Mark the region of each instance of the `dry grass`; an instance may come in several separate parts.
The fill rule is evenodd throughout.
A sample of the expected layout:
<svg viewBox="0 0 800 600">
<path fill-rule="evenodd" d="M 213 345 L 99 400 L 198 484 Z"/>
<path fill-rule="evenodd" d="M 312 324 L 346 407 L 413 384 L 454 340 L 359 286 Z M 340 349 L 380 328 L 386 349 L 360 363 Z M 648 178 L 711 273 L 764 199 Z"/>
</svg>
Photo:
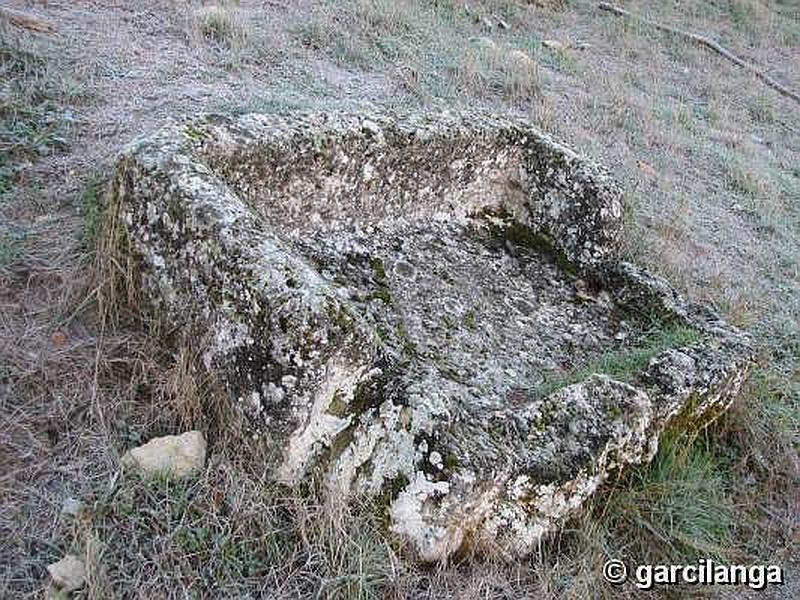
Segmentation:
<svg viewBox="0 0 800 600">
<path fill-rule="evenodd" d="M 198 46 L 207 46 L 217 53 L 223 63 L 230 68 L 238 68 L 250 64 L 274 64 L 281 60 L 284 40 L 280 31 L 260 29 L 255 19 L 255 12 L 241 7 L 238 2 L 221 2 L 188 7 L 188 10 L 180 6 L 176 6 L 177 19 L 184 19 L 183 26 L 189 41 Z"/>
<path fill-rule="evenodd" d="M 70 549 L 86 557 L 89 571 L 88 597 L 247 596 L 346 598 L 401 598 L 636 597 L 630 590 L 611 590 L 600 583 L 599 569 L 607 556 L 684 556 L 705 552 L 789 562 L 798 522 L 798 413 L 800 349 L 800 120 L 796 108 L 729 64 L 671 37 L 596 12 L 592 3 L 476 1 L 467 15 L 461 2 L 383 1 L 189 3 L 157 2 L 151 7 L 98 7 L 93 14 L 50 0 L 59 37 L 37 38 L 0 30 L 0 485 L 0 597 L 33 597 L 43 588 L 44 566 Z M 666 447 L 652 469 L 633 470 L 581 519 L 528 560 L 503 566 L 484 556 L 427 571 L 404 563 L 372 507 L 329 507 L 308 490 L 284 490 L 267 482 L 263 450 L 247 441 L 211 388 L 192 368 L 196 347 L 178 343 L 173 353 L 151 335 L 158 325 L 134 319 L 124 308 L 137 302 L 128 264 L 112 251 L 125 242 L 119 229 L 98 226 L 103 183 L 110 175 L 112 155 L 123 142 L 165 118 L 188 110 L 356 106 L 365 98 L 394 106 L 422 105 L 431 110 L 462 104 L 519 113 L 610 166 L 627 189 L 628 255 L 668 275 L 692 296 L 714 303 L 736 322 L 751 327 L 765 357 L 750 392 L 729 416 L 681 453 Z M 796 87 L 800 81 L 800 24 L 791 4 L 738 0 L 730 3 L 697 2 L 676 10 L 670 3 L 638 3 L 654 19 L 711 35 Z M 201 477 L 181 484 L 140 480 L 120 472 L 119 453 L 149 438 L 192 426 L 208 432 L 211 460 Z M 77 522 L 58 513 L 65 496 L 80 498 L 90 509 Z M 542 47 L 545 38 L 575 43 L 561 52 Z M 480 18 L 506 20 L 510 29 L 487 28 Z M 513 51 L 525 52 L 531 62 L 508 60 Z M 703 510 L 673 513 L 676 502 Z M 90 247 L 100 228 L 99 255 Z"/>
<path fill-rule="evenodd" d="M 263 471 L 221 452 L 201 477 L 191 481 L 143 480 L 135 476 L 120 476 L 93 498 L 89 509 L 78 523 L 72 523 L 76 551 L 98 552 L 97 567 L 89 587 L 90 597 L 121 597 L 135 590 L 138 597 L 185 597 L 186 593 L 205 597 L 222 592 L 227 596 L 266 595 L 277 598 L 315 597 L 326 598 L 378 598 L 390 583 L 398 567 L 396 558 L 367 516 L 350 512 L 346 507 L 329 508 L 275 487 Z"/>
<path fill-rule="evenodd" d="M 798 437 L 800 433 L 800 412 L 797 405 L 797 373 L 790 380 L 773 370 L 766 369 L 755 374 L 751 386 L 751 392 L 735 410 L 726 423 L 727 442 L 735 450 L 731 455 L 737 489 L 737 501 L 749 518 L 742 520 L 740 539 L 744 540 L 746 550 L 757 556 L 772 554 L 782 557 L 791 556 L 792 546 L 796 541 L 797 519 L 800 501 L 796 492 L 800 481 L 800 465 L 798 461 Z"/>
<path fill-rule="evenodd" d="M 474 47 L 467 48 L 463 57 L 455 72 L 454 78 L 458 89 L 461 93 L 474 98 L 489 97 L 499 95 L 506 98 L 514 104 L 532 100 L 538 95 L 541 85 L 540 80 L 539 65 L 525 52 L 517 49 L 500 47 L 487 38 L 480 38 Z"/>
<path fill-rule="evenodd" d="M 395 73 L 405 92 L 422 101 L 449 100 L 504 99 L 515 105 L 535 98 L 540 87 L 539 66 L 526 51 L 511 44 L 497 43 L 484 36 L 478 36 L 485 28 L 480 16 L 514 15 L 519 7 L 515 2 L 487 2 L 476 12 L 466 13 L 462 5 L 454 2 L 429 3 L 418 0 L 360 0 L 355 3 L 343 3 L 338 0 L 329 0 L 316 6 L 310 20 L 296 28 L 305 46 L 324 52 L 339 64 L 367 69 L 380 69 Z"/>
</svg>

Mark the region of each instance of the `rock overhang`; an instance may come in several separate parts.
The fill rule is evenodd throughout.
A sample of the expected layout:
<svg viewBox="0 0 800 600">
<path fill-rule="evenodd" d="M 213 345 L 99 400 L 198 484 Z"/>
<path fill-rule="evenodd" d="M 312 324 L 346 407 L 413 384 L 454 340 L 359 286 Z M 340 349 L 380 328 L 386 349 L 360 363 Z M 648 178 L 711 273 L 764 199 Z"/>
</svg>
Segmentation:
<svg viewBox="0 0 800 600">
<path fill-rule="evenodd" d="M 701 423 L 724 410 L 744 381 L 751 355 L 747 338 L 706 307 L 688 302 L 666 282 L 617 257 L 623 222 L 620 192 L 606 171 L 518 119 L 461 112 L 437 116 L 378 114 L 206 115 L 168 125 L 125 150 L 111 189 L 111 213 L 127 233 L 126 251 L 138 264 L 136 275 L 149 309 L 184 331 L 254 434 L 280 451 L 273 473 L 282 483 L 297 484 L 316 472 L 332 496 L 363 494 L 386 499 L 392 528 L 422 561 L 443 560 L 468 546 L 483 546 L 523 555 L 578 510 L 614 469 L 651 459 L 663 430 L 679 416 Z M 622 378 L 603 374 L 604 357 L 644 356 L 642 364 Z M 653 328 L 680 331 L 673 344 L 652 345 Z"/>
</svg>

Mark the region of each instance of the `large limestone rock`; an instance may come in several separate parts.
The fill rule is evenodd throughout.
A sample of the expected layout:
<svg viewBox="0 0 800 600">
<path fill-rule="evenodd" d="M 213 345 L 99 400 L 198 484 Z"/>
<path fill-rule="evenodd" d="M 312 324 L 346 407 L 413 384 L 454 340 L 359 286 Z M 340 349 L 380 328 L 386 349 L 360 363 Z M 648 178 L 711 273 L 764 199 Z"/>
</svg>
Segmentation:
<svg viewBox="0 0 800 600">
<path fill-rule="evenodd" d="M 208 116 L 169 125 L 125 150 L 111 192 L 110 231 L 123 231 L 117 248 L 136 264 L 133 282 L 146 306 L 189 338 L 251 432 L 278 451 L 277 464 L 267 466 L 278 480 L 294 486 L 317 474 L 333 496 L 367 495 L 387 502 L 392 528 L 419 559 L 437 562 L 469 547 L 522 555 L 574 513 L 614 470 L 652 458 L 661 432 L 671 423 L 701 423 L 725 409 L 745 378 L 749 357 L 747 339 L 707 309 L 685 301 L 666 282 L 616 258 L 623 212 L 618 189 L 602 169 L 520 121 L 477 115 L 414 116 L 286 115 Z M 616 360 L 629 366 L 615 379 L 602 371 Z"/>
</svg>

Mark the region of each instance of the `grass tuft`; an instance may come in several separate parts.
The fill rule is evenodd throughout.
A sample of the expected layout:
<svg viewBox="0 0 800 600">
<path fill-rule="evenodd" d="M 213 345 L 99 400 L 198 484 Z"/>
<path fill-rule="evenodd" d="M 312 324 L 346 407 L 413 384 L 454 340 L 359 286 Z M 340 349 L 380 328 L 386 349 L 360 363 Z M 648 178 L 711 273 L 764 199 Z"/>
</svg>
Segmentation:
<svg viewBox="0 0 800 600">
<path fill-rule="evenodd" d="M 183 27 L 189 40 L 202 47 L 209 46 L 217 51 L 214 54 L 222 66 L 230 70 L 236 70 L 244 67 L 261 69 L 274 66 L 283 59 L 285 45 L 282 32 L 265 26 L 255 20 L 254 11 L 241 7 L 238 2 L 223 1 L 218 3 L 191 9 L 187 12 L 182 12 L 177 16 L 178 20 L 183 20 Z"/>
<path fill-rule="evenodd" d="M 81 549 L 91 543 L 102 548 L 102 570 L 91 584 L 91 592 L 99 597 L 123 596 L 132 590 L 144 595 L 160 595 L 166 590 L 181 590 L 182 595 L 209 596 L 224 588 L 228 596 L 256 594 L 273 597 L 310 597 L 336 599 L 375 599 L 385 597 L 397 560 L 371 516 L 371 511 L 319 503 L 314 497 L 290 493 L 268 479 L 264 469 L 253 471 L 221 458 L 196 479 L 176 480 L 125 475 L 93 500 L 90 510 L 76 531 L 71 546 Z"/>
<path fill-rule="evenodd" d="M 651 464 L 635 467 L 614 483 L 609 493 L 594 504 L 586 527 L 603 537 L 591 541 L 595 544 L 602 540 L 614 558 L 624 557 L 636 563 L 686 563 L 706 557 L 728 560 L 736 554 L 732 536 L 735 529 L 735 512 L 730 493 L 730 474 L 725 464 L 712 450 L 712 443 L 706 436 L 690 437 L 677 433 L 662 435 L 659 450 Z"/>
<path fill-rule="evenodd" d="M 125 226 L 120 217 L 120 200 L 117 195 L 122 193 L 126 176 L 122 168 L 109 183 L 103 197 L 103 202 L 98 217 L 101 224 L 96 240 L 95 264 L 94 269 L 97 293 L 98 310 L 102 323 L 116 324 L 120 322 L 120 317 L 129 308 L 138 306 L 139 292 L 135 277 L 136 267 L 131 250 L 127 247 L 130 243 Z"/>
<path fill-rule="evenodd" d="M 237 38 L 243 39 L 247 36 L 247 32 L 235 18 L 235 14 L 229 7 L 217 5 L 213 6 L 205 7 L 196 14 L 196 25 L 200 33 L 207 39 L 217 43 L 229 46 L 233 44 Z"/>
<path fill-rule="evenodd" d="M 142 479 L 135 475 L 123 477 L 111 490 L 96 499 L 83 533 L 97 540 L 104 547 L 103 560 L 105 580 L 97 585 L 112 595 L 122 595 L 131 590 L 155 594 L 171 589 L 181 589 L 190 594 L 212 594 L 223 581 L 230 592 L 269 585 L 279 571 L 292 565 L 291 556 L 299 550 L 299 539 L 293 533 L 287 504 L 280 499 L 266 496 L 263 491 L 270 485 L 260 480 L 233 479 L 229 470 L 222 466 L 195 480 Z"/>
<path fill-rule="evenodd" d="M 71 112 L 63 108 L 64 104 L 78 101 L 85 96 L 83 89 L 75 80 L 61 71 L 42 55 L 35 45 L 9 35 L 2 35 L 0 39 L 0 192 L 9 190 L 20 162 L 29 161 L 67 147 L 74 119 Z"/>
<path fill-rule="evenodd" d="M 6 229 L 5 227 L 0 230 L 0 269 L 7 267 L 14 263 L 20 254 L 20 245 L 26 236 L 24 232 L 16 229 Z"/>
<path fill-rule="evenodd" d="M 102 210 L 101 200 L 102 194 L 103 182 L 93 181 L 85 188 L 80 197 L 80 210 L 83 221 L 83 230 L 82 235 L 85 246 L 91 249 L 95 249 L 100 233 Z"/>
<path fill-rule="evenodd" d="M 699 341 L 701 337 L 696 330 L 680 324 L 670 323 L 662 324 L 655 321 L 636 347 L 608 352 L 598 357 L 589 364 L 568 373 L 556 376 L 539 386 L 535 393 L 545 396 L 559 389 L 584 380 L 593 374 L 600 373 L 625 382 L 629 382 L 636 378 L 647 366 L 650 360 L 669 349 L 690 345 Z"/>
<path fill-rule="evenodd" d="M 380 70 L 394 71 L 404 90 L 423 100 L 436 98 L 452 100 L 481 98 L 500 99 L 518 103 L 532 99 L 540 93 L 541 81 L 538 63 L 527 53 L 514 46 L 497 42 L 485 36 L 481 18 L 475 19 L 459 3 L 451 2 L 430 3 L 419 0 L 360 0 L 349 5 L 329 0 L 316 7 L 311 19 L 296 28 L 295 33 L 305 47 L 325 52 L 342 67 L 371 71 Z M 516 15 L 518 7 L 512 2 L 489 2 L 484 9 L 488 15 Z"/>
<path fill-rule="evenodd" d="M 800 452 L 800 405 L 796 402 L 800 394 L 800 379 L 797 372 L 788 374 L 780 371 L 777 364 L 758 367 L 752 375 L 746 392 L 740 402 L 736 404 L 725 418 L 721 427 L 729 438 L 733 458 L 746 475 L 751 477 L 755 474 L 768 484 L 771 491 L 783 493 L 800 483 L 800 464 L 797 457 Z M 798 346 L 795 340 L 794 353 Z"/>
</svg>

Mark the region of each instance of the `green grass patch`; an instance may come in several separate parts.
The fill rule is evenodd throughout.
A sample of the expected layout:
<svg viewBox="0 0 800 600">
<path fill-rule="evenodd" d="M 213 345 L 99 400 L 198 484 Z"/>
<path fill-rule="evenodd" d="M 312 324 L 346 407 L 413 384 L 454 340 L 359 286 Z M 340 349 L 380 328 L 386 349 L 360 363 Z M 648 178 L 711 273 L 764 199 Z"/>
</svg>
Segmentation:
<svg viewBox="0 0 800 600">
<path fill-rule="evenodd" d="M 598 549 L 608 557 L 622 558 L 634 563 L 670 563 L 693 562 L 701 558 L 713 558 L 721 561 L 766 560 L 772 555 L 777 539 L 791 532 L 773 529 L 774 516 L 763 509 L 774 506 L 774 497 L 783 498 L 796 486 L 796 457 L 800 447 L 800 413 L 796 401 L 800 388 L 800 383 L 771 367 L 759 367 L 752 374 L 748 389 L 729 412 L 711 427 L 698 433 L 670 429 L 662 437 L 658 452 L 651 463 L 630 468 L 593 502 L 579 529 L 585 544 Z"/>
<path fill-rule="evenodd" d="M 615 558 L 625 557 L 636 563 L 677 563 L 710 557 L 725 561 L 733 552 L 732 536 L 735 528 L 736 517 L 730 494 L 730 473 L 725 464 L 715 453 L 711 442 L 705 437 L 695 437 L 673 432 L 663 435 L 657 455 L 650 464 L 634 467 L 615 483 L 609 494 L 595 503 L 591 512 L 594 530 L 602 533 L 608 548 Z"/>
<path fill-rule="evenodd" d="M 728 5 L 730 15 L 736 28 L 742 32 L 749 36 L 755 36 L 758 32 L 758 15 L 753 4 L 752 0 L 732 0 Z"/>
<path fill-rule="evenodd" d="M 736 152 L 720 146 L 712 145 L 707 148 L 711 160 L 715 164 L 721 180 L 726 188 L 747 200 L 751 201 L 763 199 L 772 186 L 769 177 L 762 166 L 749 159 L 740 152 Z"/>
<path fill-rule="evenodd" d="M 779 371 L 776 364 L 769 367 L 758 367 L 751 375 L 748 388 L 743 400 L 726 419 L 725 427 L 735 432 L 737 438 L 733 448 L 739 455 L 737 460 L 748 465 L 750 469 L 757 470 L 771 480 L 791 480 L 797 454 L 800 453 L 800 405 L 797 401 L 800 396 L 800 370 L 795 369 L 793 373 Z M 795 340 L 785 343 L 785 360 L 796 366 L 800 357 L 800 343 Z"/>
<path fill-rule="evenodd" d="M 101 205 L 102 189 L 102 182 L 91 182 L 80 196 L 80 211 L 83 219 L 82 238 L 85 245 L 89 248 L 94 248 L 99 236 L 101 223 L 102 209 Z"/>
<path fill-rule="evenodd" d="M 17 169 L 15 165 L 11 164 L 4 164 L 4 157 L 0 156 L 0 194 L 6 193 L 12 190 L 14 185 L 14 181 Z M 7 162 L 8 158 L 6 155 L 5 159 Z"/>
<path fill-rule="evenodd" d="M 14 229 L 0 229 L 0 268 L 6 267 L 14 263 L 20 254 L 20 247 L 26 236 L 25 231 Z"/>
<path fill-rule="evenodd" d="M 573 53 L 565 51 L 545 49 L 543 48 L 537 56 L 544 64 L 563 74 L 572 75 L 580 75 L 580 68 L 578 62 Z"/>
<path fill-rule="evenodd" d="M 697 331 L 687 326 L 670 322 L 665 324 L 655 322 L 647 332 L 638 346 L 605 353 L 586 365 L 565 374 L 558 375 L 546 381 L 535 390 L 537 395 L 545 396 L 559 389 L 584 380 L 596 373 L 604 374 L 616 379 L 627 382 L 633 381 L 647 366 L 650 360 L 667 350 L 697 343 L 702 338 Z"/>
</svg>

